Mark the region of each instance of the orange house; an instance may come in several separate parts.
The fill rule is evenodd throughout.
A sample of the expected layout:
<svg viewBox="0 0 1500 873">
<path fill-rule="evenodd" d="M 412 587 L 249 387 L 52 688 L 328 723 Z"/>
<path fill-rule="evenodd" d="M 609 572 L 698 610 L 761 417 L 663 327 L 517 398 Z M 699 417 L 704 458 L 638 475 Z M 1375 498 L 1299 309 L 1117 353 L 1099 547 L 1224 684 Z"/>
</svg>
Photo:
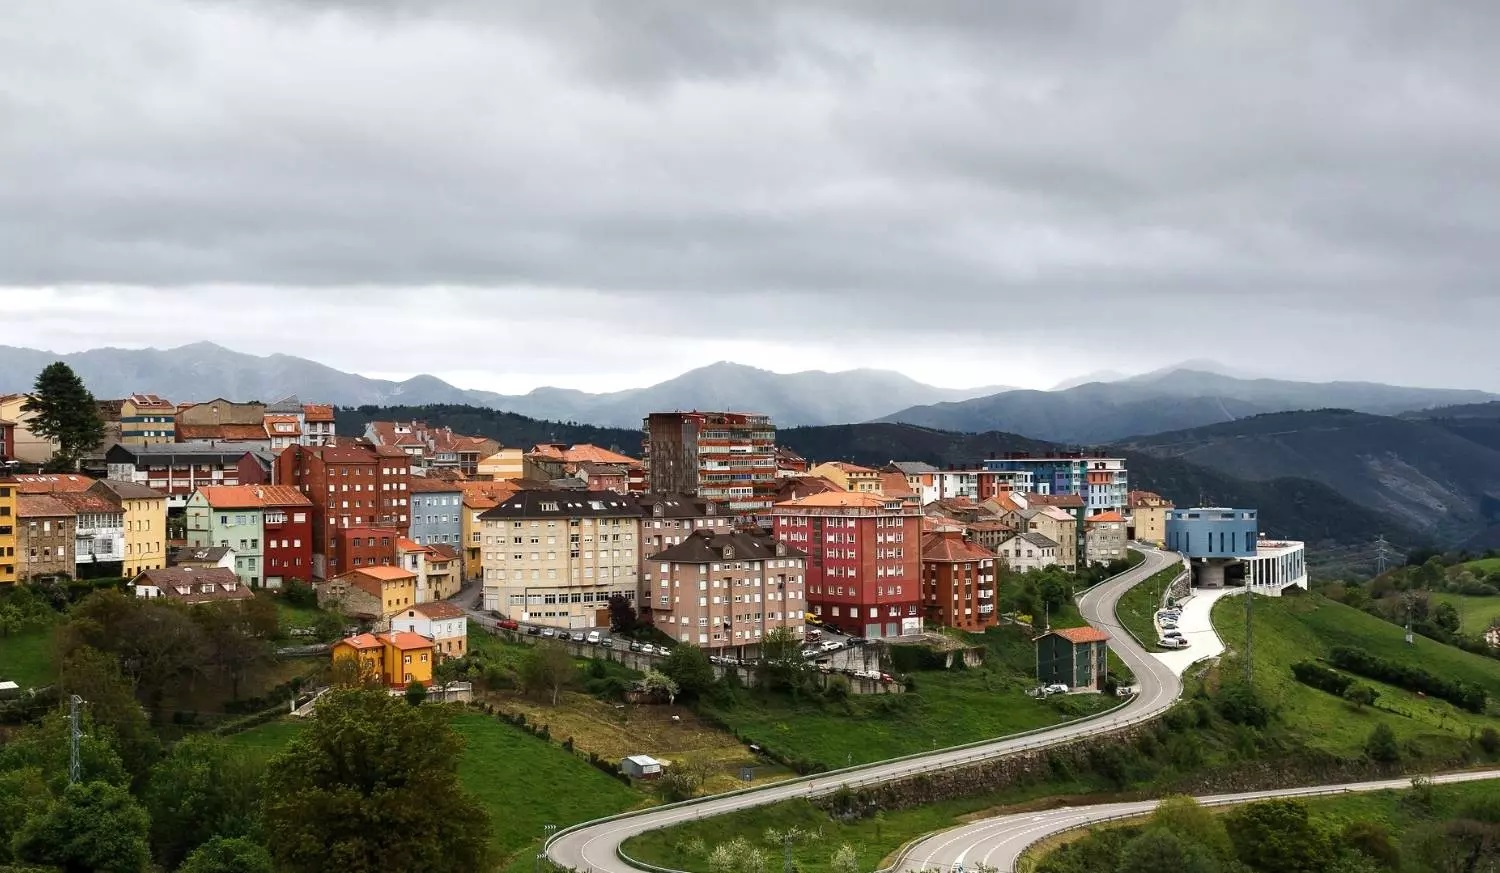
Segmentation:
<svg viewBox="0 0 1500 873">
<path fill-rule="evenodd" d="M 404 687 L 415 681 L 429 686 L 432 681 L 432 671 L 435 660 L 435 649 L 433 640 L 408 631 L 377 635 L 366 633 L 347 638 L 335 644 L 332 650 L 332 658 L 336 662 L 341 658 L 358 658 L 362 673 L 379 677 L 382 683 L 390 687 Z"/>
</svg>

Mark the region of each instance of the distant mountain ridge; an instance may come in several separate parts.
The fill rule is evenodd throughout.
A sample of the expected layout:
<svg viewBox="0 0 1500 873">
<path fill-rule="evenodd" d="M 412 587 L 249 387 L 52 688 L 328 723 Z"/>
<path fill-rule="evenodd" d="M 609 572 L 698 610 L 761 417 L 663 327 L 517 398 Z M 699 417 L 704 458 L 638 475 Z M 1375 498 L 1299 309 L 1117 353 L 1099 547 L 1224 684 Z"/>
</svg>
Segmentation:
<svg viewBox="0 0 1500 873">
<path fill-rule="evenodd" d="M 1232 421 L 1269 412 L 1332 408 L 1345 408 L 1376 415 L 1390 415 L 1455 404 L 1479 404 L 1500 400 L 1500 396 L 1477 390 L 1416 388 L 1359 382 L 1314 383 L 1267 379 L 1246 379 L 1203 370 L 1171 369 L 1106 383 L 1092 382 L 1059 391 L 1012 391 L 966 400 L 909 408 L 879 419 L 959 432 L 1005 431 L 1063 444 L 1091 444 L 1112 442 L 1142 435 L 1181 430 Z"/>
<path fill-rule="evenodd" d="M 1001 385 L 959 390 L 929 386 L 892 371 L 863 369 L 832 373 L 817 371 L 782 374 L 730 362 L 712 364 L 645 388 L 597 394 L 547 386 L 519 396 L 459 388 L 433 376 L 421 375 L 399 382 L 347 373 L 304 358 L 280 354 L 263 357 L 236 352 L 208 341 L 165 350 L 104 348 L 69 354 L 0 345 L 0 392 L 28 391 L 37 372 L 54 361 L 63 360 L 77 371 L 97 398 L 118 398 L 139 391 L 156 393 L 176 402 L 216 398 L 273 401 L 289 395 L 342 406 L 460 404 L 491 407 L 542 420 L 579 421 L 602 426 L 639 428 L 642 416 L 653 411 L 728 408 L 769 414 L 778 425 L 820 424 L 867 420 L 910 405 L 968 398 L 1005 390 Z"/>
</svg>

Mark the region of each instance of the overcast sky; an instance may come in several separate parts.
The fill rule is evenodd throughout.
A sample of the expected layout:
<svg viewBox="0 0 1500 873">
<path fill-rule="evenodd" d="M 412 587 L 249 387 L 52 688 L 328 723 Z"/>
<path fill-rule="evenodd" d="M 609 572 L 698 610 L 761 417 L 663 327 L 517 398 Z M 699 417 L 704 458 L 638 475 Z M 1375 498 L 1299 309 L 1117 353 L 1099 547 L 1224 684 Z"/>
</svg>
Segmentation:
<svg viewBox="0 0 1500 873">
<path fill-rule="evenodd" d="M 253 353 L 289 352 L 373 376 L 433 373 L 463 386 L 515 392 L 545 383 L 598 390 L 645 384 L 723 358 L 778 370 L 886 367 L 944 386 L 1005 383 L 1039 388 L 1093 369 L 1141 371 L 1189 357 L 1271 375 L 1500 389 L 1494 334 L 1500 319 L 1500 8 L 1493 2 L 1057 2 L 590 0 L 196 0 L 0 2 L 0 343 L 70 351 L 97 346 L 168 346 L 205 339 Z"/>
</svg>

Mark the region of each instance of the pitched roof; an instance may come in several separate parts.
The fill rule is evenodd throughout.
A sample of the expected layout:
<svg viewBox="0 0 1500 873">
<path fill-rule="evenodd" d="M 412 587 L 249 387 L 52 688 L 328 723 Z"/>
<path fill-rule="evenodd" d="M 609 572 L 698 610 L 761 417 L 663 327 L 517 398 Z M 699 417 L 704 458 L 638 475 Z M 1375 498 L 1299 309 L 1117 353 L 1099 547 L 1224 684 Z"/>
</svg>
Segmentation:
<svg viewBox="0 0 1500 873">
<path fill-rule="evenodd" d="M 828 462 L 827 466 L 833 467 L 847 473 L 854 473 L 858 474 L 875 473 L 874 469 L 849 462 L 836 461 L 832 462 Z"/>
<path fill-rule="evenodd" d="M 459 559 L 459 554 L 456 548 L 450 544 L 442 543 L 429 545 L 429 551 L 436 554 L 436 560 L 443 561 L 450 561 Z"/>
<path fill-rule="evenodd" d="M 21 518 L 49 518 L 74 516 L 75 512 L 66 504 L 47 494 L 30 494 L 22 492 L 17 495 L 17 516 Z"/>
<path fill-rule="evenodd" d="M 658 518 L 696 518 L 711 515 L 730 515 L 713 502 L 688 494 L 660 492 L 648 492 L 636 495 L 636 499 L 643 512 L 644 516 Z"/>
<path fill-rule="evenodd" d="M 1140 490 L 1133 490 L 1128 493 L 1127 500 L 1127 505 L 1132 508 L 1146 504 L 1157 504 L 1166 507 L 1171 507 L 1173 503 L 1155 492 Z"/>
<path fill-rule="evenodd" d="M 466 613 L 459 607 L 446 601 L 430 601 L 425 603 L 418 604 L 412 608 L 433 620 L 451 619 L 463 617 Z"/>
<path fill-rule="evenodd" d="M 273 436 L 301 436 L 301 423 L 297 415 L 282 415 L 268 414 L 263 417 L 263 428 L 266 433 Z"/>
<path fill-rule="evenodd" d="M 649 557 L 650 561 L 657 561 L 695 564 L 727 560 L 724 552 L 726 548 L 733 548 L 733 560 L 765 560 L 779 558 L 804 558 L 806 553 L 780 542 L 767 534 L 758 535 L 737 531 L 713 531 L 705 529 L 696 531 L 681 542 Z"/>
<path fill-rule="evenodd" d="M 118 501 L 109 496 L 103 495 L 91 492 L 56 492 L 50 495 L 70 508 L 75 513 L 81 514 L 90 513 L 100 513 L 107 514 L 120 513 L 122 508 Z"/>
<path fill-rule="evenodd" d="M 381 642 L 403 650 L 412 650 L 424 648 L 431 648 L 434 644 L 432 640 L 418 634 L 406 631 L 401 631 L 393 633 L 383 634 L 379 637 Z"/>
<path fill-rule="evenodd" d="M 357 575 L 361 575 L 371 578 L 388 581 L 397 581 L 416 578 L 416 574 L 412 572 L 399 567 L 383 565 L 353 569 L 341 575 L 345 577 Z"/>
<path fill-rule="evenodd" d="M 175 405 L 155 394 L 147 393 L 132 393 L 128 399 L 139 409 L 168 410 L 175 410 Z"/>
<path fill-rule="evenodd" d="M 845 493 L 845 489 L 821 476 L 803 475 L 783 478 L 779 480 L 776 495 L 779 502 L 797 499 L 811 494 L 832 492 L 839 493 Z"/>
<path fill-rule="evenodd" d="M 940 472 L 938 468 L 928 463 L 917 461 L 892 461 L 886 466 L 906 475 L 920 475 Z"/>
<path fill-rule="evenodd" d="M 570 447 L 563 452 L 563 460 L 570 463 L 587 462 L 624 465 L 628 467 L 635 466 L 641 466 L 641 461 L 626 455 L 590 444 L 577 444 Z"/>
<path fill-rule="evenodd" d="M 316 404 L 303 404 L 304 419 L 309 422 L 334 422 L 334 411 L 332 405 Z"/>
<path fill-rule="evenodd" d="M 1011 532 L 1015 529 L 1001 520 L 990 519 L 971 523 L 967 526 L 971 532 L 982 531 L 986 532 L 997 531 Z"/>
<path fill-rule="evenodd" d="M 132 500 L 153 499 L 165 499 L 166 495 L 162 492 L 140 483 L 108 479 L 102 479 L 95 482 L 91 490 L 105 489 L 120 499 Z"/>
<path fill-rule="evenodd" d="M 1122 522 L 1126 520 L 1119 512 L 1110 510 L 1096 515 L 1086 517 L 1086 523 L 1105 522 Z"/>
<path fill-rule="evenodd" d="M 362 633 L 341 640 L 339 644 L 348 645 L 358 650 L 366 650 L 383 648 L 382 641 L 373 634 L 369 633 Z"/>
<path fill-rule="evenodd" d="M 418 493 L 459 493 L 462 489 L 459 482 L 454 480 L 422 475 L 412 475 L 409 481 L 408 491 Z"/>
<path fill-rule="evenodd" d="M 995 553 L 964 538 L 959 531 L 942 531 L 925 534 L 922 539 L 921 560 L 937 562 L 970 562 L 995 559 Z"/>
<path fill-rule="evenodd" d="M 881 509 L 894 500 L 882 495 L 859 492 L 836 491 L 811 494 L 804 497 L 775 504 L 776 507 L 784 507 L 835 508 L 842 507 L 872 509 Z"/>
<path fill-rule="evenodd" d="M 83 474 L 71 474 L 54 473 L 50 474 L 17 474 L 12 477 L 17 486 L 18 493 L 29 494 L 80 492 L 86 491 L 94 485 L 97 480 Z"/>
<path fill-rule="evenodd" d="M 178 566 L 143 571 L 131 582 L 136 585 L 145 584 L 158 587 L 163 595 L 180 602 L 191 604 L 227 600 L 242 600 L 255 598 L 254 591 L 242 582 L 232 569 L 220 567 L 185 567 Z M 212 591 L 202 591 L 204 585 L 213 585 Z M 188 588 L 185 593 L 178 588 Z"/>
<path fill-rule="evenodd" d="M 1059 548 L 1059 544 L 1055 541 L 1042 534 L 1035 532 L 1030 532 L 1018 535 L 1023 539 L 1039 548 L 1048 549 L 1054 549 Z"/>
<path fill-rule="evenodd" d="M 911 498 L 918 495 L 910 487 L 905 476 L 901 473 L 892 471 L 880 472 L 881 486 L 881 492 L 887 497 Z"/>
<path fill-rule="evenodd" d="M 1054 495 L 1032 494 L 1028 493 L 1025 498 L 1029 504 L 1036 506 L 1052 506 L 1068 508 L 1080 508 L 1084 506 L 1084 502 L 1082 496 L 1075 494 Z"/>
<path fill-rule="evenodd" d="M 186 562 L 215 564 L 227 555 L 233 554 L 233 548 L 226 546 L 216 546 L 200 547 L 188 546 L 169 549 L 168 560 L 170 567 Z"/>
<path fill-rule="evenodd" d="M 209 506 L 215 508 L 263 508 L 263 502 L 256 485 L 237 485 L 235 486 L 204 486 L 197 489 Z"/>
<path fill-rule="evenodd" d="M 576 491 L 554 491 L 525 490 L 519 491 L 481 514 L 480 519 L 560 517 L 638 517 L 642 515 L 641 509 L 634 497 L 610 491 L 580 490 Z"/>
<path fill-rule="evenodd" d="M 1059 628 L 1052 629 L 1050 633 L 1061 637 L 1073 643 L 1078 644 L 1094 642 L 1104 642 L 1110 639 L 1108 634 L 1095 628 L 1086 626 L 1087 627 Z"/>
<path fill-rule="evenodd" d="M 176 429 L 177 440 L 246 441 L 264 442 L 267 438 L 264 424 L 228 424 L 206 425 L 177 424 Z"/>
</svg>

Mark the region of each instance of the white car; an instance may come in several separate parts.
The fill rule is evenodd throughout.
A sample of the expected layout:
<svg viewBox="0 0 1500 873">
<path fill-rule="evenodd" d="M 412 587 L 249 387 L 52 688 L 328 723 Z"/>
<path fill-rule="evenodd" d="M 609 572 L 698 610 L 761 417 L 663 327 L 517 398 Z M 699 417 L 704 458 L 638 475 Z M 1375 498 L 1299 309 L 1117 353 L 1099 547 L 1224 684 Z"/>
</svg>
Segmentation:
<svg viewBox="0 0 1500 873">
<path fill-rule="evenodd" d="M 1068 685 L 1059 683 L 1046 686 L 1044 690 L 1046 694 L 1063 694 L 1067 693 L 1071 690 Z"/>
<path fill-rule="evenodd" d="M 1179 637 L 1164 637 L 1159 639 L 1157 645 L 1162 648 L 1185 648 L 1189 646 L 1188 642 L 1185 638 Z"/>
<path fill-rule="evenodd" d="M 652 644 L 647 643 L 642 646 L 641 653 L 650 655 L 656 653 L 656 647 Z"/>
<path fill-rule="evenodd" d="M 590 644 L 594 644 L 596 645 L 600 643 L 602 639 L 602 635 L 598 630 L 587 632 L 586 641 Z"/>
<path fill-rule="evenodd" d="M 1164 630 L 1177 630 L 1178 626 L 1177 624 L 1171 621 L 1162 621 L 1160 624 L 1160 628 Z"/>
<path fill-rule="evenodd" d="M 830 640 L 821 643 L 821 649 L 825 652 L 830 652 L 842 648 L 842 644 L 839 642 Z"/>
</svg>

